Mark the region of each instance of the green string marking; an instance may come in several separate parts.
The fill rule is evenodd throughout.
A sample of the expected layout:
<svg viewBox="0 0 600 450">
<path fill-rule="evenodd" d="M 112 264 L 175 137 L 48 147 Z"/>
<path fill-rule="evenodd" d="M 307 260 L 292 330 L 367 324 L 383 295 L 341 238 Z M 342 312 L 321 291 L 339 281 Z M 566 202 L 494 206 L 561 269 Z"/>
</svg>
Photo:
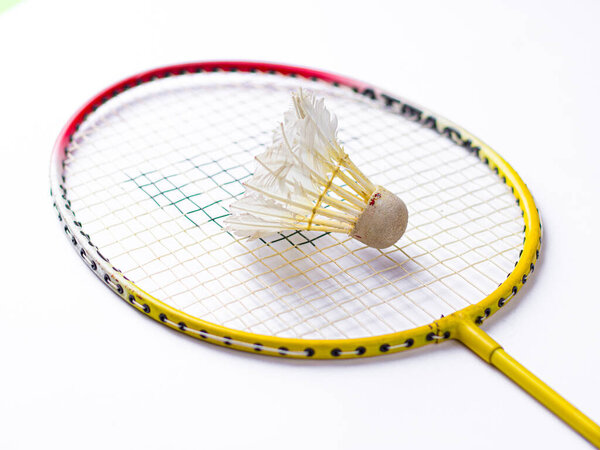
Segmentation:
<svg viewBox="0 0 600 450">
<path fill-rule="evenodd" d="M 192 218 L 193 214 L 202 213 L 208 220 L 223 229 L 222 219 L 230 215 L 227 205 L 222 204 L 222 200 L 212 201 L 207 204 L 203 204 L 204 196 L 202 192 L 186 195 L 183 189 L 193 184 L 188 183 L 178 186 L 172 179 L 180 174 L 163 175 L 161 169 L 138 174 L 134 177 L 129 177 L 129 181 L 135 183 L 159 208 L 173 207 L 196 227 L 200 226 L 197 219 Z M 232 201 L 244 194 L 242 189 L 229 189 L 234 186 L 239 187 L 243 181 L 253 175 L 242 163 L 225 169 L 218 160 L 211 160 L 198 164 L 193 161 L 197 158 L 201 158 L 205 153 L 200 154 L 181 160 L 177 164 L 189 164 L 189 168 L 185 172 L 193 170 L 198 171 L 201 176 L 197 179 L 207 179 L 213 182 L 215 186 L 226 194 Z M 267 240 L 262 238 L 258 239 L 266 245 L 273 244 L 285 240 L 292 246 L 298 246 L 310 244 L 314 247 L 317 240 L 331 233 L 327 232 L 318 233 L 313 231 L 310 237 L 305 234 L 306 230 L 285 230 L 277 233 L 280 236 Z M 246 148 L 241 150 L 252 155 L 257 154 L 265 145 L 261 136 L 251 136 L 247 139 L 254 141 L 252 148 Z M 240 168 L 245 172 L 243 176 L 235 177 L 229 172 Z M 231 181 L 219 182 L 214 178 L 225 175 L 230 177 Z M 187 211 L 180 206 L 185 202 L 189 202 L 195 208 Z M 211 174 L 206 170 L 209 166 L 218 168 L 217 172 Z M 175 200 L 168 197 L 170 193 L 182 197 Z M 169 187 L 160 189 L 159 185 L 167 183 Z M 232 144 L 239 145 L 237 140 Z M 234 238 L 234 234 L 228 233 Z M 330 206 L 325 204 L 325 208 Z M 345 187 L 344 183 L 341 187 Z"/>
<path fill-rule="evenodd" d="M 163 175 L 158 169 L 147 172 L 143 172 L 134 177 L 129 177 L 128 181 L 136 184 L 158 207 L 163 208 L 170 206 L 174 207 L 197 228 L 201 225 L 192 216 L 197 213 L 203 213 L 208 220 L 223 229 L 221 220 L 230 215 L 229 210 L 221 204 L 222 200 L 212 201 L 207 204 L 203 204 L 204 195 L 200 192 L 186 195 L 183 190 L 192 183 L 186 183 L 178 186 L 172 179 L 179 174 Z M 191 169 L 198 171 L 202 176 L 201 178 L 210 180 L 229 197 L 233 200 L 243 194 L 233 194 L 227 187 L 234 185 L 240 185 L 243 180 L 252 176 L 250 172 L 238 178 L 232 176 L 229 171 L 246 167 L 242 165 L 234 166 L 228 169 L 223 167 L 218 161 L 210 161 L 200 164 L 193 163 L 193 158 L 187 158 L 180 163 L 189 163 Z M 261 238 L 262 242 L 268 245 L 285 240 L 292 246 L 298 246 L 308 244 L 315 246 L 314 242 L 330 233 L 319 233 L 313 237 L 307 237 L 302 230 L 278 232 L 279 237 L 267 241 Z M 215 178 L 224 174 L 231 176 L 231 181 L 221 183 L 216 181 Z M 190 203 L 195 207 L 191 210 L 185 211 L 180 205 L 186 201 Z M 205 170 L 206 166 L 216 166 L 219 170 L 211 175 Z M 182 197 L 176 200 L 169 198 L 170 193 Z M 167 183 L 167 187 L 159 187 Z"/>
</svg>

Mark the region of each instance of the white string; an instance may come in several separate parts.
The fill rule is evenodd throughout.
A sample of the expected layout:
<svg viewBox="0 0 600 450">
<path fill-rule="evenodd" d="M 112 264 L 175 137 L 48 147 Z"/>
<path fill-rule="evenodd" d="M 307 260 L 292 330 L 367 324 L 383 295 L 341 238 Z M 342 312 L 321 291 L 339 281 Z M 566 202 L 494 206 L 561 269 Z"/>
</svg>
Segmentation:
<svg viewBox="0 0 600 450">
<path fill-rule="evenodd" d="M 173 77 L 136 87 L 108 101 L 83 123 L 70 145 L 65 168 L 67 195 L 82 227 L 112 264 L 143 289 L 177 309 L 215 323 L 252 332 L 277 336 L 327 339 L 371 336 L 420 326 L 479 301 L 507 277 L 523 246 L 523 218 L 508 187 L 474 155 L 438 134 L 404 118 L 347 89 L 301 80 L 261 74 L 202 74 Z M 400 195 L 409 207 L 409 224 L 406 234 L 395 246 L 381 251 L 369 248 L 345 235 L 313 232 L 284 232 L 265 241 L 242 242 L 220 229 L 229 204 L 244 191 L 241 182 L 249 177 L 254 167 L 253 157 L 263 151 L 297 87 L 313 90 L 339 118 L 339 136 L 348 155 L 371 180 Z"/>
</svg>

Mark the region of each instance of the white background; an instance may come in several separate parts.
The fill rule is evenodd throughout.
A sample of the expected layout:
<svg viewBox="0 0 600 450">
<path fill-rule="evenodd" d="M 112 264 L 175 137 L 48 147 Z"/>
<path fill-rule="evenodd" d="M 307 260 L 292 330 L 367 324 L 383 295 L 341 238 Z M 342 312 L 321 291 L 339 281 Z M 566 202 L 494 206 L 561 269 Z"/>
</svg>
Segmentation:
<svg viewBox="0 0 600 450">
<path fill-rule="evenodd" d="M 546 226 L 542 260 L 520 297 L 483 326 L 507 351 L 595 420 L 600 422 L 600 303 L 598 292 L 600 161 L 598 145 L 600 2 L 498 2 L 433 1 L 389 2 L 297 2 L 59 1 L 28 0 L 0 15 L 0 150 L 2 155 L 0 240 L 2 293 L 0 299 L 0 449 L 122 449 L 207 448 L 308 449 L 532 448 L 585 449 L 590 445 L 501 374 L 456 342 L 394 355 L 349 362 L 306 362 L 248 355 L 199 342 L 155 324 L 110 293 L 81 262 L 62 233 L 49 197 L 48 164 L 54 138 L 75 109 L 99 90 L 128 75 L 160 65 L 203 59 L 256 59 L 311 66 L 360 78 L 427 106 L 480 136 L 515 167 L 534 194 Z"/>
</svg>

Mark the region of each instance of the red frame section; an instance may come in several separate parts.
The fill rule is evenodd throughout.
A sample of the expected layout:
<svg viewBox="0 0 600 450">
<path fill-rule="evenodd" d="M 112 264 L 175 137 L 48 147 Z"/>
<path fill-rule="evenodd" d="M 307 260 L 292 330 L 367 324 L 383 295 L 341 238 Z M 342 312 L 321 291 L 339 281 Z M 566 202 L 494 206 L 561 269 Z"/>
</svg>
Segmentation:
<svg viewBox="0 0 600 450">
<path fill-rule="evenodd" d="M 339 75 L 309 68 L 264 62 L 240 61 L 207 61 L 201 62 L 185 63 L 157 68 L 136 74 L 116 83 L 100 92 L 83 105 L 70 119 L 63 128 L 55 144 L 54 152 L 55 158 L 64 159 L 65 155 L 65 149 L 68 144 L 70 137 L 76 130 L 79 124 L 92 112 L 111 98 L 122 92 L 138 85 L 158 79 L 173 76 L 193 73 L 222 71 L 227 72 L 257 72 L 289 76 L 298 76 L 309 79 L 319 80 L 333 84 L 349 87 L 360 92 L 373 87 L 363 82 Z"/>
</svg>

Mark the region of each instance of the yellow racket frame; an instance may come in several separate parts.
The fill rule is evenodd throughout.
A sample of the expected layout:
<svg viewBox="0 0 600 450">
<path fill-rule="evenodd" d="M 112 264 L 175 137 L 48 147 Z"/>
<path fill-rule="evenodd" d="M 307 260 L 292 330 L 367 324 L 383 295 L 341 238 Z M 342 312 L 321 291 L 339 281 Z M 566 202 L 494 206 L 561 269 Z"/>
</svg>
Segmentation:
<svg viewBox="0 0 600 450">
<path fill-rule="evenodd" d="M 233 62 L 207 62 L 188 64 L 157 69 L 136 75 L 103 91 L 84 106 L 64 128 L 54 149 L 51 176 L 52 193 L 59 218 L 64 224 L 64 230 L 86 263 L 114 292 L 146 315 L 163 324 L 193 337 L 221 346 L 253 353 L 301 359 L 342 359 L 381 355 L 443 342 L 450 339 L 458 340 L 484 360 L 497 368 L 596 446 L 600 448 L 600 427 L 565 400 L 511 357 L 478 326 L 495 313 L 513 298 L 534 270 L 540 251 L 542 231 L 540 216 L 530 191 L 514 169 L 494 151 L 464 129 L 432 112 L 412 104 L 358 81 L 309 69 L 263 63 Z M 474 153 L 510 187 L 523 214 L 524 226 L 524 244 L 520 257 L 514 269 L 501 285 L 479 302 L 426 325 L 404 331 L 371 337 L 347 339 L 309 339 L 287 338 L 256 334 L 230 328 L 208 322 L 171 307 L 149 294 L 129 280 L 103 256 L 90 240 L 71 210 L 64 185 L 63 170 L 70 139 L 82 121 L 96 108 L 113 96 L 136 85 L 162 77 L 202 71 L 246 71 L 298 77 L 330 83 L 343 88 L 348 87 L 361 94 L 380 101 L 397 112 L 434 129 Z"/>
</svg>

